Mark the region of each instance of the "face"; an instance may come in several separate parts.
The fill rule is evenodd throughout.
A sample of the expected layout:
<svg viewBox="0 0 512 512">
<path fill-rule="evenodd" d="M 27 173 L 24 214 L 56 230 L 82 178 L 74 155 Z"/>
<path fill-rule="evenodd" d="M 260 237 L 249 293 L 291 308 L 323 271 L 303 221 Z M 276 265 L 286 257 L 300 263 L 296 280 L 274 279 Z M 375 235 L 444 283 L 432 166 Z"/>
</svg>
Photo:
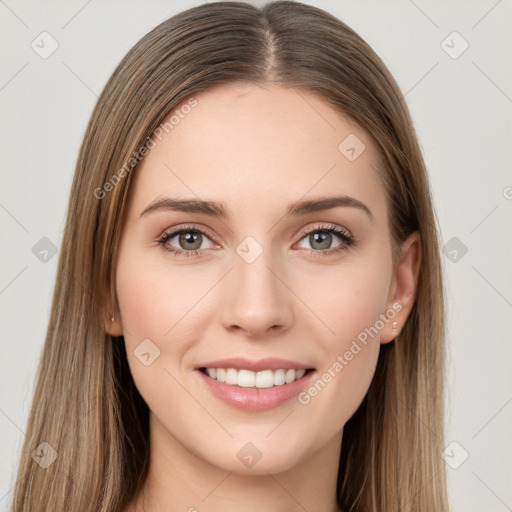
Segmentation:
<svg viewBox="0 0 512 512">
<path fill-rule="evenodd" d="M 153 442 L 171 446 L 219 468 L 240 473 L 261 474 L 286 470 L 340 441 L 343 427 L 365 397 L 377 362 L 380 344 L 393 339 L 392 321 L 403 325 L 405 305 L 395 300 L 401 285 L 392 264 L 386 195 L 378 174 L 379 156 L 369 136 L 315 95 L 273 85 L 260 86 L 235 84 L 196 94 L 192 108 L 177 107 L 171 128 L 153 137 L 154 145 L 136 170 L 117 260 L 116 288 L 119 308 L 112 329 L 124 335 L 130 368 L 137 387 L 150 408 Z"/>
</svg>

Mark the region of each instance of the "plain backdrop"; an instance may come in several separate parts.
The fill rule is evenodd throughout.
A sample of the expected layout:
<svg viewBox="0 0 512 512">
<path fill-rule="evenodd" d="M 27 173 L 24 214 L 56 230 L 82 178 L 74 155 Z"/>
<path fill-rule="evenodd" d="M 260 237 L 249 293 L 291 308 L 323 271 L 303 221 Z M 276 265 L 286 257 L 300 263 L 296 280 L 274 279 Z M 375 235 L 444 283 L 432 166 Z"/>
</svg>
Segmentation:
<svg viewBox="0 0 512 512">
<path fill-rule="evenodd" d="M 503 512 L 512 509 L 512 382 L 510 369 L 512 361 L 512 222 L 512 69 L 511 48 L 512 6 L 510 0 L 431 2 L 423 0 L 377 1 L 316 1 L 306 2 L 331 12 L 352 27 L 374 48 L 396 78 L 410 107 L 430 176 L 441 229 L 448 294 L 447 462 L 452 511 L 459 512 Z M 49 252 L 46 261 L 40 257 L 40 246 L 60 248 L 68 198 L 79 146 L 95 101 L 114 68 L 133 44 L 160 22 L 200 1 L 127 1 L 71 0 L 67 2 L 0 0 L 0 24 L 1 184 L 0 193 L 1 257 L 0 290 L 1 317 L 0 394 L 0 510 L 7 510 L 12 496 L 15 470 L 33 393 L 36 367 L 46 332 L 58 256 Z M 58 45 L 50 56 L 40 54 L 51 50 Z"/>
</svg>

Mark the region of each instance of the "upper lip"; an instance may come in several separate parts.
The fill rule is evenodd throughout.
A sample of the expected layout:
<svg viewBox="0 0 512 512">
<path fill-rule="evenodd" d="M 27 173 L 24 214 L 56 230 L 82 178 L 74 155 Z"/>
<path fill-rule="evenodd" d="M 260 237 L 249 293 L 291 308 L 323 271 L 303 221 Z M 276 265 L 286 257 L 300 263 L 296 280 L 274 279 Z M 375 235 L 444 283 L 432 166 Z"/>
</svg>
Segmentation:
<svg viewBox="0 0 512 512">
<path fill-rule="evenodd" d="M 256 372 L 271 369 L 269 370 L 288 369 L 308 369 L 313 368 L 309 365 L 294 361 L 277 358 L 266 358 L 258 360 L 251 360 L 240 357 L 236 358 L 228 358 L 219 360 L 211 361 L 196 365 L 195 369 L 208 368 L 234 368 L 238 370 L 243 369 L 250 370 Z"/>
</svg>

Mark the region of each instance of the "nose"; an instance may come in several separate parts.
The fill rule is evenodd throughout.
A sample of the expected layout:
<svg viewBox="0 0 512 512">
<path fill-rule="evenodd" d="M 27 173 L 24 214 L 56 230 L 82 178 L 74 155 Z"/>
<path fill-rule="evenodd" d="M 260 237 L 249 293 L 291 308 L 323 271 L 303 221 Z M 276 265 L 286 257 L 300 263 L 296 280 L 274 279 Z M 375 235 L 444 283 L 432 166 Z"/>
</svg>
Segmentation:
<svg viewBox="0 0 512 512">
<path fill-rule="evenodd" d="M 233 269 L 229 274 L 226 289 L 222 291 L 224 295 L 222 317 L 222 323 L 227 330 L 235 332 L 239 331 L 252 338 L 268 338 L 289 329 L 293 320 L 293 294 L 286 284 L 286 280 L 277 269 L 269 251 L 264 250 L 256 260 L 249 263 L 235 253 Z"/>
</svg>

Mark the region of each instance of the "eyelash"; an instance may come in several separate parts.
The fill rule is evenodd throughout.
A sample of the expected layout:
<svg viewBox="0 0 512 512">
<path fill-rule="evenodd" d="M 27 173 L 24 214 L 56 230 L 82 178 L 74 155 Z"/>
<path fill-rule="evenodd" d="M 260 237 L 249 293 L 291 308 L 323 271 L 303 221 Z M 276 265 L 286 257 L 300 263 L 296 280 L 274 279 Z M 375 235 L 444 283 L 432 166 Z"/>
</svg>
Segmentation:
<svg viewBox="0 0 512 512">
<path fill-rule="evenodd" d="M 319 256 L 327 256 L 345 251 L 347 251 L 357 243 L 354 237 L 344 230 L 332 225 L 322 225 L 314 228 L 301 234 L 300 241 L 312 233 L 321 232 L 333 233 L 339 237 L 342 241 L 340 245 L 334 249 L 320 250 L 309 249 L 309 251 Z M 182 256 L 189 257 L 197 255 L 205 249 L 197 249 L 189 251 L 179 250 L 166 244 L 169 240 L 177 235 L 184 233 L 199 233 L 209 238 L 213 238 L 208 232 L 193 226 L 183 226 L 183 227 L 165 232 L 157 241 L 163 250 L 172 253 L 177 257 Z"/>
</svg>

